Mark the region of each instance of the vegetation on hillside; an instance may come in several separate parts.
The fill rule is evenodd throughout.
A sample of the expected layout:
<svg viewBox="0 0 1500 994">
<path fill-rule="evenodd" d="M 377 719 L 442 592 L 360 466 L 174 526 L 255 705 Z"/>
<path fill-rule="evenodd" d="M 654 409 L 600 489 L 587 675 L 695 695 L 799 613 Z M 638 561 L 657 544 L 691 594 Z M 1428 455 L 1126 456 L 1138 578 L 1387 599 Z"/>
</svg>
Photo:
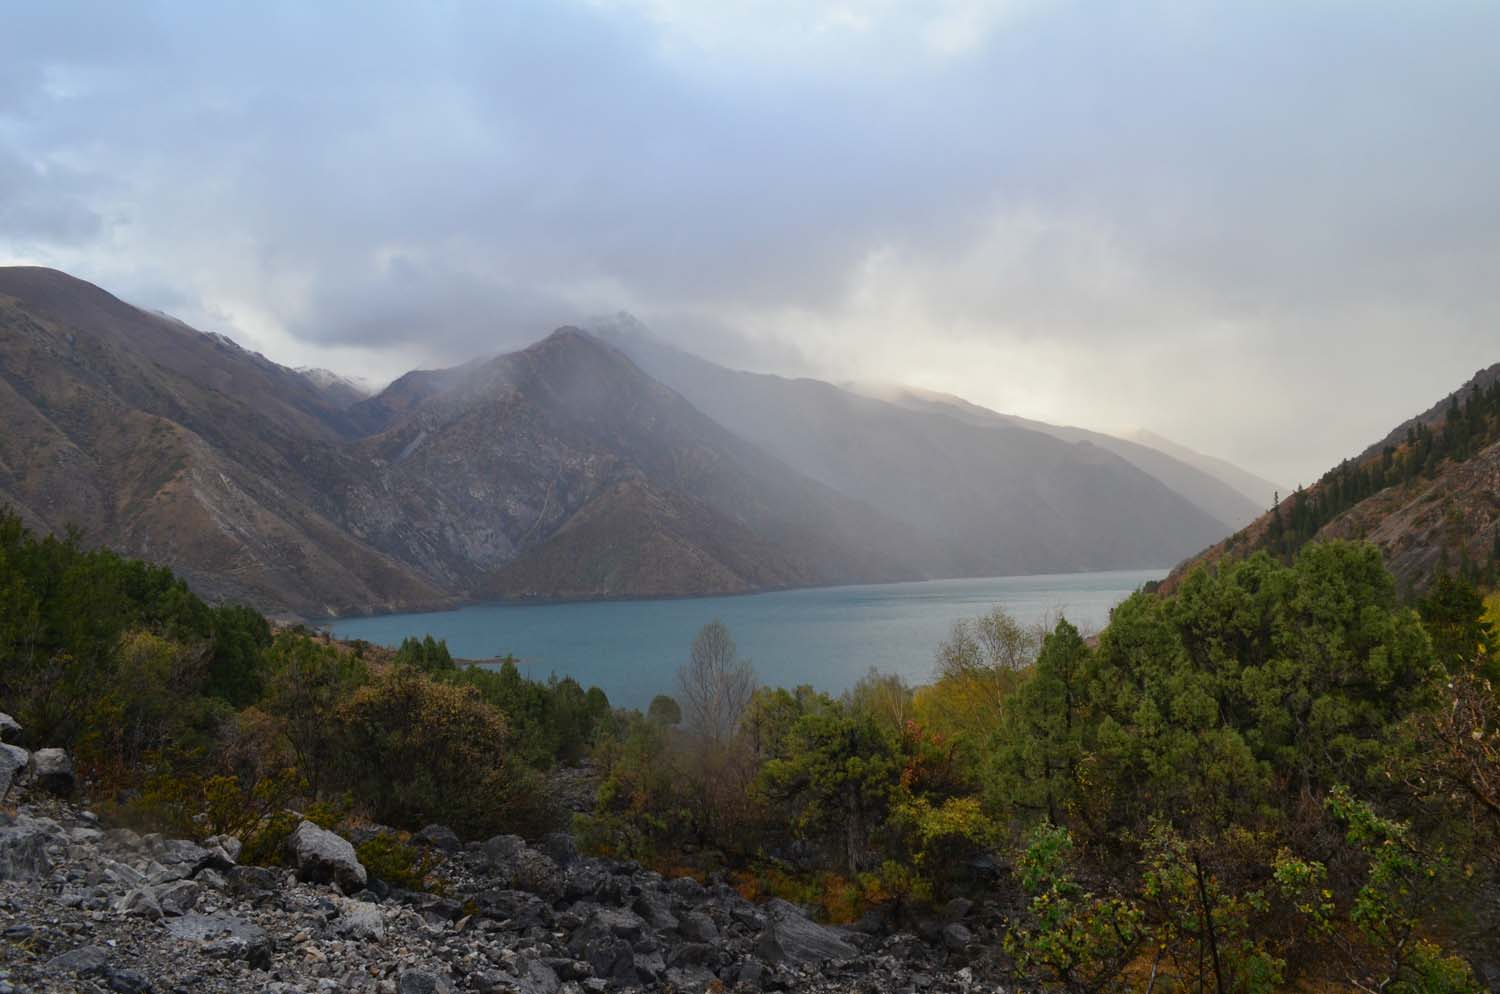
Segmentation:
<svg viewBox="0 0 1500 994">
<path fill-rule="evenodd" d="M 1446 463 L 1463 464 L 1500 440 L 1500 378 L 1485 384 L 1477 381 L 1450 397 L 1447 407 L 1433 423 L 1417 418 L 1394 443 L 1381 446 L 1380 451 L 1338 464 L 1308 489 L 1299 488 L 1284 500 L 1279 500 L 1266 517 L 1227 539 L 1224 550 L 1241 555 L 1262 549 L 1287 561 L 1338 516 L 1386 489 L 1435 478 Z M 1444 565 L 1471 582 L 1492 586 L 1500 581 L 1500 529 L 1485 554 L 1472 556 L 1467 545 L 1460 544 L 1451 552 L 1444 546 Z"/>
<path fill-rule="evenodd" d="M 1297 988 L 1433 993 L 1478 990 L 1470 963 L 1497 961 L 1493 896 L 1500 887 L 1500 711 L 1496 609 L 1461 575 L 1440 579 L 1417 604 L 1404 603 L 1374 547 L 1337 542 L 1307 544 L 1289 564 L 1264 553 L 1194 571 L 1170 597 L 1143 591 L 1123 602 L 1098 638 L 1087 638 L 1064 618 L 1026 627 L 999 611 L 958 626 L 939 650 L 933 682 L 921 688 L 873 671 L 845 694 L 759 686 L 724 625 L 708 625 L 690 649 L 675 694 L 658 696 L 645 713 L 612 711 L 602 693 L 571 681 L 531 682 L 511 662 L 494 671 L 456 665 L 441 641 L 411 639 L 395 651 L 272 629 L 253 611 L 205 605 L 168 572 L 62 539 L 34 537 L 0 517 L 0 704 L 20 718 L 31 744 L 68 746 L 92 787 L 120 816 L 243 835 L 248 858 L 272 860 L 297 811 L 327 825 L 357 817 L 410 829 L 438 820 L 473 838 L 500 831 L 540 832 L 553 823 L 536 778 L 548 764 L 591 756 L 602 777 L 595 810 L 575 825 L 584 846 L 663 868 L 722 874 L 750 896 L 775 894 L 817 906 L 832 920 L 917 914 L 955 896 L 987 894 L 1009 908 L 1002 952 L 1020 979 L 1064 991 L 1264 992 Z M 414 884 L 423 873 L 409 850 L 370 853 Z"/>
<path fill-rule="evenodd" d="M 585 837 L 600 849 L 666 865 L 690 861 L 739 869 L 744 887 L 821 904 L 830 917 L 850 919 L 876 906 L 907 908 L 978 890 L 1008 893 L 1015 909 L 1006 950 L 1019 974 L 1059 989 L 1258 992 L 1326 984 L 1372 991 L 1476 990 L 1466 957 L 1494 957 L 1493 924 L 1478 914 L 1500 883 L 1500 704 L 1495 695 L 1496 639 L 1482 601 L 1461 577 L 1448 577 L 1414 608 L 1402 602 L 1374 547 L 1320 542 L 1286 565 L 1264 553 L 1193 573 L 1172 598 L 1141 592 L 1117 607 L 1108 628 L 1092 642 L 1065 619 L 1037 631 L 998 612 L 959 627 L 940 650 L 935 681 L 917 689 L 875 672 L 837 699 L 809 688 L 759 688 L 749 695 L 731 736 L 707 732 L 699 707 L 658 704 L 599 752 L 608 775 Z M 681 680 L 699 701 L 705 674 L 695 653 Z"/>
<path fill-rule="evenodd" d="M 75 537 L 34 537 L 12 516 L 0 513 L 0 706 L 19 719 L 28 745 L 67 747 L 96 793 L 115 802 L 124 817 L 191 823 L 209 812 L 215 823 L 242 831 L 266 829 L 286 805 L 349 811 L 407 830 L 440 821 L 472 837 L 503 831 L 538 831 L 558 821 L 537 784 L 538 772 L 558 759 L 576 760 L 611 717 L 603 692 L 566 679 L 541 683 L 523 678 L 512 660 L 496 671 L 456 666 L 443 642 L 411 639 L 393 652 L 362 643 L 342 644 L 297 629 L 275 632 L 261 615 L 240 606 L 208 606 L 168 571 L 101 550 L 85 550 Z"/>
</svg>

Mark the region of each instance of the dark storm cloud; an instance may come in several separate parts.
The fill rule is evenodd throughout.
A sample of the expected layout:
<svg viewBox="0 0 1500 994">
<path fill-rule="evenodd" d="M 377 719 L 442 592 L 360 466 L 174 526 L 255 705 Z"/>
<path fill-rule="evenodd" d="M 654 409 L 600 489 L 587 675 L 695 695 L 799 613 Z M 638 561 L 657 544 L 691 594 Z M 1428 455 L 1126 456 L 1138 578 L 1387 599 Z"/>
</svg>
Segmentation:
<svg viewBox="0 0 1500 994">
<path fill-rule="evenodd" d="M 657 3 L 367 5 L 44 5 L 11 17 L 0 72 L 0 255 L 61 265 L 139 300 L 245 337 L 269 351 L 448 361 L 522 344 L 556 325 L 625 306 L 684 344 L 735 364 L 845 377 L 910 379 L 1036 416 L 1101 424 L 1140 423 L 1292 481 L 1359 447 L 1499 353 L 1500 131 L 1492 123 L 1500 76 L 1491 46 L 1500 18 L 1490 5 L 1098 5 L 1015 3 L 674 5 Z"/>
</svg>

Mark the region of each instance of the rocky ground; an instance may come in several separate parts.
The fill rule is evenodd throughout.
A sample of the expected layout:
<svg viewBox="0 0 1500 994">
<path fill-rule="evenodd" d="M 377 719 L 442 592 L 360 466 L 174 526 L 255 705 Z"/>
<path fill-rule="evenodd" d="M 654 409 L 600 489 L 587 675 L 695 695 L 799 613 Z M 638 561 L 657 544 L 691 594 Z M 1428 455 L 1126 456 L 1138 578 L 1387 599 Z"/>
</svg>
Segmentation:
<svg viewBox="0 0 1500 994">
<path fill-rule="evenodd" d="M 185 841 L 106 827 L 88 810 L 48 794 L 37 777 L 22 776 L 22 803 L 0 814 L 0 992 L 102 992 L 170 994 L 360 992 L 391 994 L 502 992 L 569 994 L 635 990 L 690 991 L 962 992 L 999 990 L 994 957 L 996 909 L 958 900 L 910 932 L 875 914 L 851 927 L 827 927 L 784 900 L 752 905 L 730 887 L 662 877 L 635 864 L 581 857 L 566 834 L 551 835 L 535 846 L 509 835 L 467 845 L 435 825 L 418 838 L 443 856 L 428 893 L 396 890 L 365 872 L 349 842 L 306 821 L 288 843 L 286 869 L 237 865 L 238 841 L 229 837 Z"/>
</svg>

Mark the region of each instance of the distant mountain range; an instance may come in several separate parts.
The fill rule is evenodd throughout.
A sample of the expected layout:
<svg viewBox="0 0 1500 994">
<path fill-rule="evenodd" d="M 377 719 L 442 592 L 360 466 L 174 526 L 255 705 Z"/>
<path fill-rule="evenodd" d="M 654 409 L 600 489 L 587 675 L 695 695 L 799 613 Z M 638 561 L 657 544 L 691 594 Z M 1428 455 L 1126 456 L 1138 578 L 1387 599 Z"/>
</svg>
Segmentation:
<svg viewBox="0 0 1500 994">
<path fill-rule="evenodd" d="M 207 596 L 243 599 L 267 611 L 306 617 L 451 605 L 475 599 L 700 595 L 829 583 L 1170 565 L 1250 517 L 1256 507 L 1214 474 L 1139 443 L 1010 419 L 952 398 L 882 400 L 824 383 L 733 372 L 614 328 L 595 335 L 566 328 L 521 351 L 442 370 L 411 372 L 373 395 L 361 384 L 321 370 L 292 370 L 54 270 L 0 268 L 0 500 L 40 530 L 79 528 L 86 539 L 169 564 Z"/>
<path fill-rule="evenodd" d="M 1500 565 L 1500 367 L 1499 363 L 1477 372 L 1468 382 L 1426 411 L 1396 426 L 1386 437 L 1326 473 L 1316 484 L 1285 496 L 1275 508 L 1175 569 L 1164 584 L 1169 590 L 1195 565 L 1262 550 L 1287 558 L 1308 542 L 1339 538 L 1368 540 L 1381 548 L 1387 565 L 1405 590 L 1422 592 L 1439 571 L 1493 574 Z"/>
</svg>

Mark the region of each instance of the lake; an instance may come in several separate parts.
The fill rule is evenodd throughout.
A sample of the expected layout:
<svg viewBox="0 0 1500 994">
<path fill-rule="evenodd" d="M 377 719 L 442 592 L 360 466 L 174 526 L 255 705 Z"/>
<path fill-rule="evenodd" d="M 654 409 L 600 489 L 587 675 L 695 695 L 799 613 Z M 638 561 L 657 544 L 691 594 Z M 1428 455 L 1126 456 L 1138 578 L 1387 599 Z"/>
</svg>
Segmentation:
<svg viewBox="0 0 1500 994">
<path fill-rule="evenodd" d="M 919 684 L 931 679 L 936 649 L 956 620 L 975 617 L 1000 604 L 1022 621 L 1032 621 L 1059 610 L 1085 631 L 1103 628 L 1112 607 L 1144 583 L 1165 576 L 1165 569 L 930 581 L 808 589 L 695 599 L 486 604 L 449 611 L 344 619 L 327 626 L 337 636 L 395 646 L 405 637 L 429 635 L 445 640 L 455 656 L 482 659 L 514 653 L 526 674 L 542 680 L 552 673 L 601 687 L 615 705 L 643 708 L 656 693 L 673 693 L 675 676 L 699 627 L 717 618 L 726 623 L 742 655 L 751 660 L 762 684 L 790 686 L 806 683 L 833 693 L 843 692 L 872 667 Z"/>
</svg>

